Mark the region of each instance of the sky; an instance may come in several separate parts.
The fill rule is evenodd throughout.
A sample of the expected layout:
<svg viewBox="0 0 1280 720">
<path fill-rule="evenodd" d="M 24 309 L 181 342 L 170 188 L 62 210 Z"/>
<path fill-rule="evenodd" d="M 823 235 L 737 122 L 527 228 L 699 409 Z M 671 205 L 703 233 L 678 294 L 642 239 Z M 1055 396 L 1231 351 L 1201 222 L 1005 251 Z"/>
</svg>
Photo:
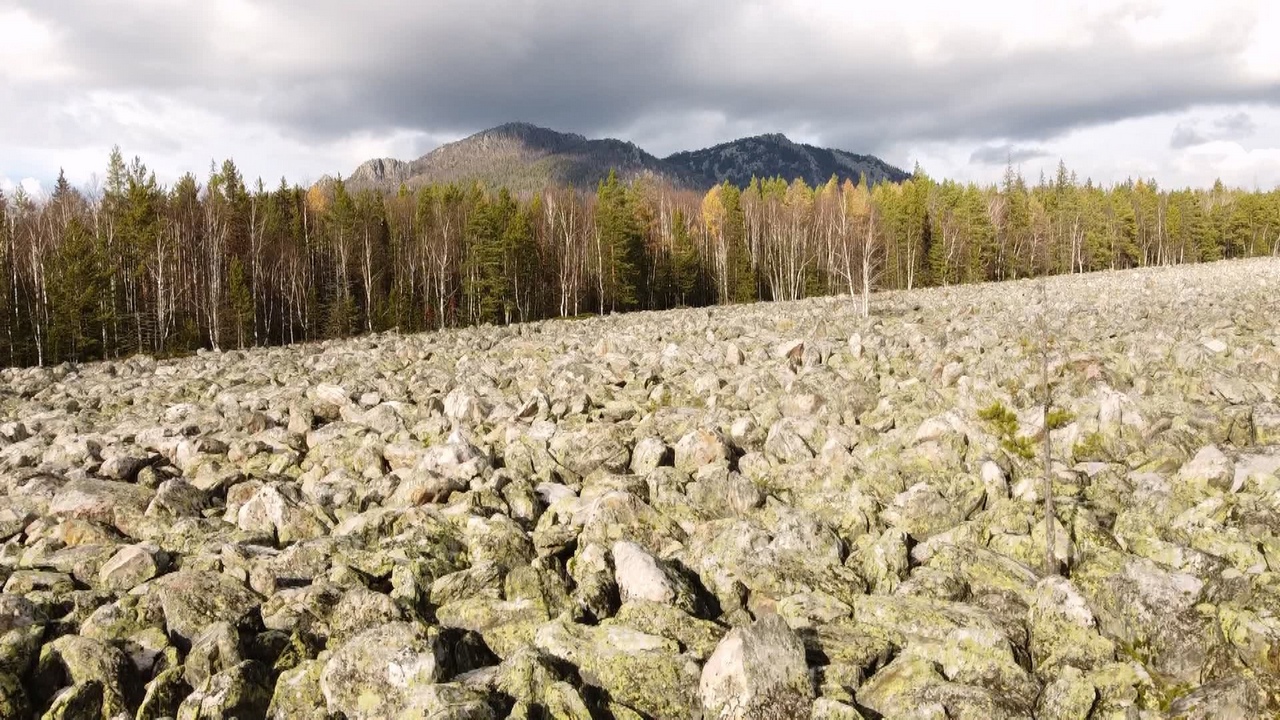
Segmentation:
<svg viewBox="0 0 1280 720">
<path fill-rule="evenodd" d="M 993 183 L 1010 161 L 1032 180 L 1064 162 L 1081 177 L 1105 183 L 1152 177 L 1163 187 L 1210 186 L 1216 179 L 1248 189 L 1280 187 L 1280 1 L 1224 0 L 1197 3 L 1148 0 L 899 0 L 867 3 L 842 0 L 648 0 L 640 3 L 573 0 L 363 1 L 319 0 L 0 0 L 0 188 L 46 189 L 61 167 L 74 185 L 93 188 L 113 145 L 142 160 L 167 184 L 188 171 L 203 179 L 212 161 L 232 157 L 246 177 L 306 184 L 326 174 L 346 174 L 371 156 L 412 159 L 441 144 L 508 121 L 523 121 L 589 136 L 628 139 L 659 156 L 771 131 L 796 140 L 879 156 L 909 171 L 917 162 L 932 176 Z"/>
</svg>

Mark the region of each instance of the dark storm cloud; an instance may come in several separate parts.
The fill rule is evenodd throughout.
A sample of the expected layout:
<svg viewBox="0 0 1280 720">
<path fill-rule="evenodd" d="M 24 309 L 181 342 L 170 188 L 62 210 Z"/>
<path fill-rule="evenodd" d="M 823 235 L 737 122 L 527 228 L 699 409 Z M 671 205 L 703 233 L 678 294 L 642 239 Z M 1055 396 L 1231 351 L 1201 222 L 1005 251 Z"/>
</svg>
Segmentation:
<svg viewBox="0 0 1280 720">
<path fill-rule="evenodd" d="M 979 147 L 970 156 L 970 163 L 989 165 L 1002 165 L 1008 163 L 1015 164 L 1048 156 L 1049 153 L 1042 148 L 1034 147 L 1017 146 L 1009 144 L 990 144 Z"/>
<path fill-rule="evenodd" d="M 905 140 L 1043 141 L 1075 128 L 1213 103 L 1280 102 L 1280 85 L 1248 79 L 1237 67 L 1236 51 L 1250 39 L 1247 18 L 1219 27 L 1197 39 L 1144 48 L 1103 20 L 1088 29 L 1087 41 L 1067 47 L 1003 49 L 989 37 L 950 38 L 943 59 L 915 60 L 899 33 L 870 30 L 858 38 L 841 38 L 797 12 L 782 12 L 766 3 L 698 2 L 600 3 L 583 0 L 402 4 L 367 2 L 358 10 L 338 0 L 276 2 L 239 27 L 206 0 L 129 4 L 115 2 L 69 3 L 32 0 L 23 6 L 56 28 L 79 80 L 39 92 L 56 97 L 90 88 L 146 92 L 177 97 L 230 117 L 271 122 L 290 136 L 317 142 L 368 132 L 415 128 L 435 135 L 464 134 L 510 120 L 523 120 L 593 136 L 623 132 L 642 146 L 659 138 L 697 138 L 712 117 L 725 128 L 801 129 L 825 143 L 867 152 Z"/>
</svg>

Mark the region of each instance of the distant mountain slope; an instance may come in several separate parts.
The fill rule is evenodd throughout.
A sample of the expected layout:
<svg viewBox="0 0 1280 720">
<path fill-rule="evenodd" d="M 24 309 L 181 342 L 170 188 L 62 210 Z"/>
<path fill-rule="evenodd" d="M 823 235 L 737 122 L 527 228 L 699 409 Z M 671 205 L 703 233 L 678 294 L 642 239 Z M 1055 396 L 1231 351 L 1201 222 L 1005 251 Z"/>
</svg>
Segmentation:
<svg viewBox="0 0 1280 720">
<path fill-rule="evenodd" d="M 871 184 L 885 181 L 901 182 L 911 175 L 873 156 L 853 154 L 842 150 L 822 148 L 793 142 L 781 134 L 767 134 L 736 140 L 705 149 L 678 153 L 665 158 L 665 162 L 682 173 L 696 177 L 704 187 L 726 181 L 744 188 L 753 177 L 782 177 L 788 180 L 802 178 L 811 185 L 823 184 L 834 175 L 841 180 L 848 178 L 856 183 L 864 173 Z"/>
<path fill-rule="evenodd" d="M 514 190 L 535 190 L 551 184 L 592 188 L 613 169 L 625 180 L 646 176 L 662 177 L 681 184 L 688 184 L 689 179 L 674 173 L 660 160 L 631 143 L 613 139 L 591 140 L 577 134 L 562 133 L 524 123 L 508 123 L 442 146 L 410 163 L 387 158 L 366 161 L 349 177 L 348 183 L 357 187 L 378 185 L 393 186 L 405 183 L 412 187 L 428 183 L 477 180 L 493 186 L 505 186 Z"/>
<path fill-rule="evenodd" d="M 662 179 L 700 191 L 726 180 L 745 187 L 752 177 L 783 177 L 790 180 L 800 176 L 813 186 L 833 176 L 855 180 L 864 173 L 870 182 L 901 181 L 910 175 L 876 157 L 794 143 L 781 135 L 761 135 L 660 159 L 629 142 L 613 139 L 592 140 L 577 134 L 563 133 L 525 123 L 508 123 L 442 146 L 411 162 L 387 158 L 366 160 L 346 180 L 353 188 L 376 187 L 391 189 L 403 184 L 414 187 L 429 183 L 477 180 L 494 187 L 504 186 L 516 191 L 537 190 L 552 184 L 592 188 L 614 168 L 625 181 L 647 176 Z"/>
</svg>

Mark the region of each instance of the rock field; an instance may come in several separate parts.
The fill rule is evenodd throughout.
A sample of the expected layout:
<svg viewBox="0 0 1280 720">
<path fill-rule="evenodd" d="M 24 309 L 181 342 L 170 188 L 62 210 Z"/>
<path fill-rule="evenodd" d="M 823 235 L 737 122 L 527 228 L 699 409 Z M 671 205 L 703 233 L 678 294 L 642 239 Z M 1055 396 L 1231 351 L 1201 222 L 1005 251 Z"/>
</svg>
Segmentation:
<svg viewBox="0 0 1280 720">
<path fill-rule="evenodd" d="M 868 320 L 848 298 L 652 313 L 221 353 L 160 362 L 146 357 L 83 366 L 0 370 L 0 718 L 370 720 L 520 718 L 1255 718 L 1280 714 L 1280 260 L 1266 259 L 988 285 L 875 296 Z M 1048 351 L 1055 574 L 1046 576 L 1041 360 Z"/>
</svg>

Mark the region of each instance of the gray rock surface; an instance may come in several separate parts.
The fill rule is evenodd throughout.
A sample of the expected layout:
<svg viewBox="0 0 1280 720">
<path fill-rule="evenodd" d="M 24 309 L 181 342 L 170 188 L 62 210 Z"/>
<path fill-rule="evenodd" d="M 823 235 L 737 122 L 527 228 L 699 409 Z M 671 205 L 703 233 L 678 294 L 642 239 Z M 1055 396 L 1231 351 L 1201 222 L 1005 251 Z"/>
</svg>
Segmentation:
<svg viewBox="0 0 1280 720">
<path fill-rule="evenodd" d="M 725 718 L 1154 718 L 1269 717 L 1280 712 L 1280 318 L 1280 261 L 1258 260 L 1049 279 L 1045 303 L 1037 281 L 876 295 L 870 319 L 845 297 L 404 335 L 387 334 L 291 347 L 0 371 L 0 717 L 99 718 Z M 1042 460 L 1041 324 L 1049 329 L 1051 487 L 1057 517 L 1045 519 Z M 1053 527 L 1060 575 L 1043 574 L 1048 528 Z"/>
</svg>

